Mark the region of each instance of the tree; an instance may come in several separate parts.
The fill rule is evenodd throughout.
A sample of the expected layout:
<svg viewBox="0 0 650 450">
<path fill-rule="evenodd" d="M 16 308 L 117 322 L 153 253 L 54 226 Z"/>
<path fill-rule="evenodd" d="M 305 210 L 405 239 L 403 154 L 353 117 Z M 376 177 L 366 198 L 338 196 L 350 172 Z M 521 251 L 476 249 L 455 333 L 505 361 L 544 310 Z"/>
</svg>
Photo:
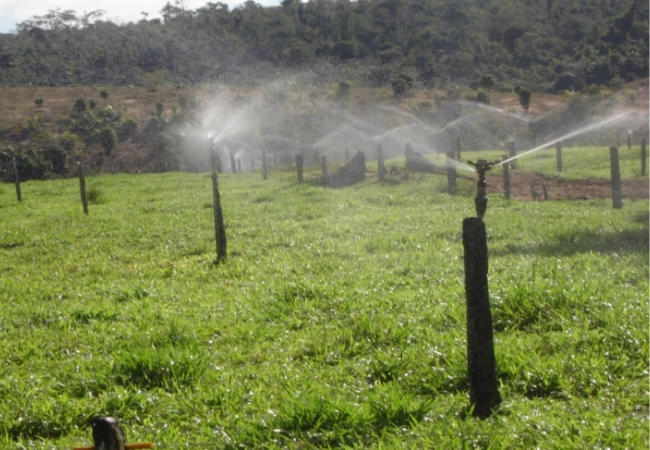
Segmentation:
<svg viewBox="0 0 650 450">
<path fill-rule="evenodd" d="M 100 144 L 104 150 L 104 156 L 111 156 L 118 143 L 117 135 L 113 129 L 109 127 L 104 127 L 99 133 L 97 137 Z"/>
<path fill-rule="evenodd" d="M 496 83 L 496 81 L 493 75 L 489 74 L 484 74 L 481 78 L 479 82 L 479 87 L 488 91 L 493 89 Z"/>
<path fill-rule="evenodd" d="M 520 104 L 523 108 L 526 113 L 528 112 L 532 95 L 531 91 L 528 89 L 517 86 L 514 91 L 518 94 Z"/>
<path fill-rule="evenodd" d="M 401 72 L 394 78 L 390 82 L 395 96 L 403 96 L 407 95 L 409 91 L 413 88 L 414 84 L 413 78 L 409 75 L 405 73 Z"/>
<path fill-rule="evenodd" d="M 75 101 L 73 108 L 74 112 L 80 113 L 84 112 L 86 109 L 86 103 L 84 99 L 80 98 Z"/>
<path fill-rule="evenodd" d="M 490 104 L 490 97 L 488 93 L 482 89 L 479 89 L 476 94 L 475 97 L 476 102 L 481 103 L 488 105 Z"/>
</svg>

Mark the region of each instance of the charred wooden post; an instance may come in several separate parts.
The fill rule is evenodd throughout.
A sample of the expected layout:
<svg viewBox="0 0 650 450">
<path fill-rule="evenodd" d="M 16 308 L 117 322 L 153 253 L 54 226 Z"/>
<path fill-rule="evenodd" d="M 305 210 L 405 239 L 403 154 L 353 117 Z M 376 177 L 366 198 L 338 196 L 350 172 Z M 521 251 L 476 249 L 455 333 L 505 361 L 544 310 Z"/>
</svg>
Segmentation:
<svg viewBox="0 0 650 450">
<path fill-rule="evenodd" d="M 214 152 L 213 155 L 213 166 L 212 177 L 213 199 L 214 224 L 215 230 L 215 237 L 217 258 L 216 261 L 218 263 L 226 259 L 227 255 L 227 240 L 226 236 L 219 190 L 217 173 Z"/>
<path fill-rule="evenodd" d="M 297 179 L 298 183 L 302 183 L 304 180 L 303 176 L 304 160 L 304 153 L 300 153 L 295 156 L 296 163 Z"/>
<path fill-rule="evenodd" d="M 610 147 L 610 157 L 611 177 L 612 199 L 614 209 L 622 208 L 623 205 L 622 200 L 621 182 L 618 149 L 617 147 Z"/>
<path fill-rule="evenodd" d="M 562 145 L 562 141 L 558 141 L 560 142 L 557 142 L 555 147 L 556 151 L 556 166 L 557 172 L 562 173 L 563 171 L 562 148 L 563 149 Z"/>
<path fill-rule="evenodd" d="M 496 363 L 494 350 L 492 318 L 489 300 L 488 277 L 488 260 L 487 241 L 485 225 L 481 217 L 463 219 L 463 237 L 465 280 L 467 332 L 467 349 L 470 403 L 473 407 L 472 415 L 486 419 L 501 402 L 496 373 Z"/>
<path fill-rule="evenodd" d="M 85 178 L 83 172 L 82 167 L 80 162 L 78 162 L 78 174 L 80 189 L 80 193 L 83 210 L 85 215 L 89 215 L 86 187 Z"/>
<path fill-rule="evenodd" d="M 93 420 L 92 425 L 92 434 L 94 446 L 95 449 L 114 450 L 126 450 L 126 435 L 124 430 L 117 420 L 111 417 L 101 417 Z"/>
</svg>

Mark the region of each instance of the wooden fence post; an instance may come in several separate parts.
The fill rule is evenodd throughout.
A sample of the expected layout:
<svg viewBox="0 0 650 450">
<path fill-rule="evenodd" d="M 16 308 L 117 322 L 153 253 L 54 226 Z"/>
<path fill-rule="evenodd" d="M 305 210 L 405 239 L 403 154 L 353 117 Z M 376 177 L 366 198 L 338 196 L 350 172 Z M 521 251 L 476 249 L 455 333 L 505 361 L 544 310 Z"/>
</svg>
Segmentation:
<svg viewBox="0 0 650 450">
<path fill-rule="evenodd" d="M 384 150 L 381 144 L 377 144 L 377 152 L 378 174 L 378 179 L 380 182 L 384 182 L 386 177 L 385 161 L 384 154 Z"/>
<path fill-rule="evenodd" d="M 461 161 L 462 159 L 461 151 L 462 149 L 462 141 L 460 136 L 457 136 L 456 143 L 456 158 L 454 158 L 458 161 Z"/>
<path fill-rule="evenodd" d="M 327 156 L 322 154 L 321 159 L 321 163 L 322 177 L 324 187 L 329 185 L 329 176 L 328 167 Z"/>
<path fill-rule="evenodd" d="M 511 185 L 510 168 L 510 164 L 511 163 L 507 162 L 503 164 L 503 175 L 504 197 L 506 199 L 511 199 Z M 508 159 L 508 155 L 504 155 L 504 160 Z"/>
<path fill-rule="evenodd" d="M 491 415 L 493 409 L 501 403 L 501 398 L 498 388 L 494 349 L 492 320 L 489 300 L 488 277 L 488 263 L 487 242 L 485 224 L 481 218 L 474 217 L 463 219 L 463 237 L 465 280 L 467 332 L 467 350 L 470 402 L 473 407 L 473 415 L 482 418 L 486 418 Z"/>
<path fill-rule="evenodd" d="M 218 263 L 224 260 L 227 256 L 227 241 L 220 198 L 220 193 L 218 185 L 218 179 L 214 152 L 212 155 L 212 163 L 213 167 L 212 174 L 213 202 L 214 221 L 216 249 L 217 257 L 216 262 Z"/>
<path fill-rule="evenodd" d="M 85 215 L 89 214 L 86 188 L 85 179 L 83 172 L 82 167 L 80 162 L 78 162 L 78 174 L 80 189 L 80 193 L 83 210 Z"/>
<path fill-rule="evenodd" d="M 641 176 L 645 176 L 646 174 L 647 147 L 647 141 L 645 138 L 641 140 L 641 156 L 640 154 L 641 162 Z"/>
<path fill-rule="evenodd" d="M 556 143 L 556 167 L 557 171 L 561 173 L 563 172 L 562 147 L 562 141 L 560 141 Z"/>
<path fill-rule="evenodd" d="M 265 181 L 268 177 L 268 166 L 266 154 L 266 148 L 262 148 L 262 175 Z"/>
<path fill-rule="evenodd" d="M 455 168 L 453 164 L 453 157 L 456 152 L 451 151 L 446 154 L 447 158 L 446 164 L 448 187 L 448 193 L 454 197 L 457 193 L 457 173 Z"/>
<path fill-rule="evenodd" d="M 610 147 L 610 157 L 611 177 L 612 199 L 613 204 L 613 208 L 617 209 L 623 207 L 622 200 L 621 184 L 620 173 L 618 147 Z"/>
<path fill-rule="evenodd" d="M 508 154 L 510 158 L 514 158 L 516 155 L 516 144 L 514 140 L 508 142 Z M 514 159 L 510 162 L 510 165 L 513 170 L 517 168 L 517 161 L 518 160 Z"/>
<path fill-rule="evenodd" d="M 234 153 L 230 152 L 229 152 L 231 168 L 231 172 L 234 173 L 238 172 L 237 171 L 237 167 Z"/>
<path fill-rule="evenodd" d="M 303 174 L 304 158 L 304 154 L 302 153 L 298 153 L 295 157 L 296 162 L 297 178 L 298 183 L 302 183 L 303 181 Z"/>
<path fill-rule="evenodd" d="M 14 176 L 17 199 L 20 203 L 22 201 L 22 197 L 21 190 L 19 173 L 18 169 L 17 160 L 15 156 L 12 158 L 13 162 Z"/>
</svg>

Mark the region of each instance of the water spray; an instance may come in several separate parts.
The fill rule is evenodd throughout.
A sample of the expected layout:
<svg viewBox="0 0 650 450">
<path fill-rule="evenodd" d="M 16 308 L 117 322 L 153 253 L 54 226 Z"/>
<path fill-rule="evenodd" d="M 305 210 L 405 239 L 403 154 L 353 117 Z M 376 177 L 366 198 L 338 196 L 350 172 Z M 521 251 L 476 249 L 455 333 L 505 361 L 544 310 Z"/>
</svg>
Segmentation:
<svg viewBox="0 0 650 450">
<path fill-rule="evenodd" d="M 469 164 L 475 167 L 475 171 L 478 173 L 477 192 L 475 199 L 475 205 L 477 217 L 481 219 L 484 217 L 487 207 L 488 199 L 486 195 L 486 191 L 487 183 L 485 177 L 486 172 L 499 163 L 501 161 L 488 161 L 480 158 L 476 163 L 468 161 Z"/>
</svg>

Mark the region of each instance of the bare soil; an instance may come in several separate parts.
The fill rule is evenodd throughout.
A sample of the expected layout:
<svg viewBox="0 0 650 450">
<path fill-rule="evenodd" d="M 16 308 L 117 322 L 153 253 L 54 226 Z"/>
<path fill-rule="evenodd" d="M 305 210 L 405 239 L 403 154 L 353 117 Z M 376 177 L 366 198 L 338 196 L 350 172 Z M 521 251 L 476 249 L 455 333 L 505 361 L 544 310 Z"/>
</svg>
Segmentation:
<svg viewBox="0 0 650 450">
<path fill-rule="evenodd" d="M 603 179 L 569 180 L 565 179 L 544 177 L 538 174 L 519 174 L 515 172 L 511 174 L 511 198 L 519 200 L 544 200 L 544 186 L 549 200 L 584 200 L 604 198 L 611 198 L 612 194 L 611 180 Z M 647 177 L 638 177 L 640 178 L 625 179 L 621 181 L 621 187 L 623 198 L 636 199 L 648 199 L 650 183 Z M 488 192 L 503 192 L 503 176 L 496 174 L 487 174 Z"/>
</svg>

